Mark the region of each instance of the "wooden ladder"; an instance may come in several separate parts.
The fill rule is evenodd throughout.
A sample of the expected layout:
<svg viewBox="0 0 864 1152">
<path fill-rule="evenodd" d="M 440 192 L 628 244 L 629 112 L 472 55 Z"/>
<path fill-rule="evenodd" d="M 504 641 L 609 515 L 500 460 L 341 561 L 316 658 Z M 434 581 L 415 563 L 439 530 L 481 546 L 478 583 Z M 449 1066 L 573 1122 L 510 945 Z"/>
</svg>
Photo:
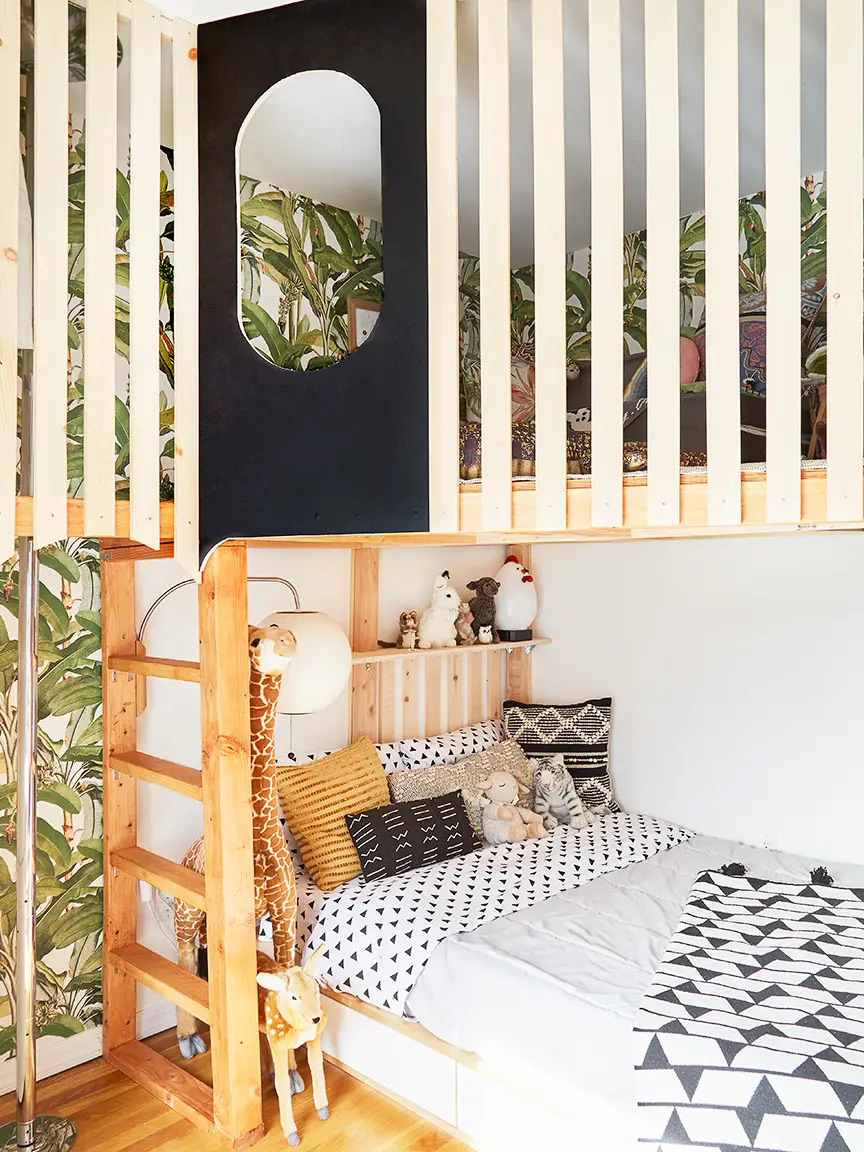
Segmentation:
<svg viewBox="0 0 864 1152">
<path fill-rule="evenodd" d="M 243 544 L 227 544 L 210 554 L 199 591 L 199 663 L 136 655 L 134 559 L 124 558 L 122 547 L 102 554 L 105 904 L 103 980 L 104 1010 L 103 1051 L 107 1060 L 203 1130 L 221 1132 L 239 1150 L 263 1135 L 256 989 L 247 634 L 246 550 Z M 200 771 L 137 751 L 136 681 L 139 675 L 200 683 L 203 756 Z M 137 943 L 138 880 L 146 882 L 207 912 L 209 983 Z M 137 845 L 137 782 L 141 780 L 203 802 L 206 869 L 204 877 Z M 141 984 L 210 1024 L 212 1088 L 136 1039 L 137 986 Z"/>
</svg>

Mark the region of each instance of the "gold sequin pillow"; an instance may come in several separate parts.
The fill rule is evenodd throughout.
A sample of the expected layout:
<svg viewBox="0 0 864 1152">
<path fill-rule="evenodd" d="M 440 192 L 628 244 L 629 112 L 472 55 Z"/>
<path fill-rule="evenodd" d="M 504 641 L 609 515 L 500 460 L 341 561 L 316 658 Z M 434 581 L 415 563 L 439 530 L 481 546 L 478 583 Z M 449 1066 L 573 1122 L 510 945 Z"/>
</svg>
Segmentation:
<svg viewBox="0 0 864 1152">
<path fill-rule="evenodd" d="M 282 811 L 297 841 L 304 865 L 315 883 L 324 891 L 330 891 L 361 873 L 360 862 L 344 820 L 347 814 L 363 812 L 390 803 L 387 778 L 374 744 L 367 738 L 361 738 L 349 747 L 310 764 L 281 766 L 277 768 L 277 784 Z"/>
<path fill-rule="evenodd" d="M 482 812 L 479 801 L 481 790 L 479 786 L 492 772 L 503 771 L 511 773 L 519 784 L 520 804 L 532 809 L 534 800 L 533 771 L 529 762 L 516 740 L 509 740 L 450 764 L 391 773 L 388 778 L 391 796 L 394 802 L 422 800 L 445 795 L 457 790 L 462 792 L 469 818 L 477 834 L 482 838 Z"/>
</svg>

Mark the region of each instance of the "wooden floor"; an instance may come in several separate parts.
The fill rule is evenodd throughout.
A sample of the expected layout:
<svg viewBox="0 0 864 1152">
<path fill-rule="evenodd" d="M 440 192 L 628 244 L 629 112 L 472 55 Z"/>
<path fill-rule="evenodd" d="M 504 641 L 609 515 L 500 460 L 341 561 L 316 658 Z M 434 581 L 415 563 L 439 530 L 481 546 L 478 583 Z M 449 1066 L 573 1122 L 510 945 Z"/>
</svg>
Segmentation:
<svg viewBox="0 0 864 1152">
<path fill-rule="evenodd" d="M 65 1115 L 74 1121 L 78 1131 L 77 1148 L 84 1152 L 222 1152 L 229 1145 L 214 1135 L 206 1135 L 159 1103 L 154 1097 L 99 1059 L 39 1083 L 39 1113 Z M 331 1118 L 322 1123 L 313 1109 L 310 1081 L 301 1057 L 301 1067 L 307 1087 L 299 1097 L 294 1097 L 294 1112 L 304 1152 L 424 1152 L 469 1152 L 463 1144 L 418 1118 L 331 1065 L 325 1065 Z M 264 1085 L 264 1117 L 268 1132 L 255 1147 L 263 1152 L 288 1149 L 278 1122 L 278 1107 L 274 1089 L 268 1080 Z M 147 1042 L 173 1060 L 177 1054 L 173 1033 L 165 1033 Z M 0 1098 L 0 1124 L 14 1119 L 15 1103 L 14 1094 Z M 206 1055 L 185 1066 L 202 1079 L 208 1079 L 209 1059 Z"/>
</svg>

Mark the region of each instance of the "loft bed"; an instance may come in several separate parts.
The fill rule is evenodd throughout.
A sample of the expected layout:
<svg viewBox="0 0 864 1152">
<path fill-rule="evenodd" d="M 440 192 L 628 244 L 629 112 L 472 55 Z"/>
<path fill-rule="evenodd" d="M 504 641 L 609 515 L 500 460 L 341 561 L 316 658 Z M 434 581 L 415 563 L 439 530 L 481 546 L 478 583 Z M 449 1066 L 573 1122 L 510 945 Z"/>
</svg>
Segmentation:
<svg viewBox="0 0 864 1152">
<path fill-rule="evenodd" d="M 483 479 L 460 484 L 457 71 L 457 0 L 310 0 L 199 27 L 162 18 L 142 0 L 93 5 L 94 35 L 88 49 L 87 229 L 83 497 L 70 500 L 66 410 L 68 338 L 65 285 L 40 273 L 68 243 L 68 149 L 66 91 L 68 46 L 49 17 L 38 22 L 35 237 L 33 421 L 37 445 L 32 494 L 16 494 L 16 373 L 18 100 L 0 101 L 0 141 L 13 161 L 2 168 L 0 383 L 0 543 L 11 556 L 17 533 L 38 548 L 78 532 L 102 541 L 105 879 L 104 1050 L 106 1058 L 195 1124 L 244 1148 L 262 1134 L 255 976 L 245 551 L 261 541 L 352 548 L 352 734 L 386 739 L 396 692 L 417 735 L 496 715 L 505 694 L 531 699 L 530 650 L 374 659 L 376 549 L 388 545 L 509 541 L 526 561 L 528 542 L 864 528 L 864 300 L 864 173 L 847 139 L 864 136 L 861 61 L 847 46 L 862 40 L 861 11 L 829 3 L 827 166 L 834 196 L 827 243 L 827 379 L 831 400 L 825 467 L 801 469 L 799 74 L 793 65 L 800 29 L 785 0 L 766 9 L 768 265 L 776 284 L 767 297 L 766 472 L 742 470 L 739 353 L 737 110 L 728 85 L 738 57 L 737 5 L 705 0 L 707 380 L 707 470 L 681 474 L 677 201 L 667 193 L 678 171 L 676 6 L 667 0 L 646 5 L 648 157 L 648 369 L 652 382 L 645 475 L 622 475 L 624 175 L 620 5 L 612 0 L 589 0 L 592 188 L 592 372 L 605 384 L 592 399 L 591 476 L 568 476 L 564 257 L 566 212 L 563 23 L 561 0 L 534 0 L 533 15 L 536 246 L 536 474 L 532 481 L 512 478 L 507 4 L 479 2 Z M 381 111 L 389 258 L 386 303 L 371 339 L 352 356 L 311 378 L 266 363 L 251 350 L 238 322 L 235 145 L 249 111 L 269 88 L 291 74 L 318 68 L 342 70 L 372 91 Z M 412 1097 L 411 1104 L 470 1137 L 475 1123 L 456 1103 L 501 1098 L 500 1086 L 471 1055 L 334 992 L 330 1056 L 400 1097 L 407 1093 L 362 1063 L 359 1047 L 409 1054 L 416 1070 L 434 1065 L 442 1106 Z M 96 212 L 116 196 L 116 34 L 118 19 L 131 20 L 132 118 L 130 369 L 129 501 L 115 501 L 115 221 Z M 159 138 L 151 115 L 153 78 L 160 70 L 160 37 L 171 42 L 174 97 L 174 210 L 173 340 L 175 503 L 159 502 L 159 230 L 150 194 L 159 188 Z M 136 648 L 135 562 L 172 554 L 199 579 L 199 662 L 149 657 Z M 198 683 L 201 691 L 202 772 L 137 752 L 138 681 L 151 676 Z M 141 948 L 136 939 L 138 879 L 206 909 L 214 941 L 207 983 Z M 137 781 L 142 779 L 203 803 L 207 865 L 205 880 L 137 845 Z M 134 1036 L 138 984 L 169 998 L 211 1025 L 212 1088 L 150 1050 Z M 443 659 L 456 661 L 448 677 L 469 676 L 468 693 L 426 692 L 422 715 L 410 679 Z M 18 94 L 17 37 L 5 31 L 0 80 Z M 333 36 L 333 20 L 350 22 L 352 36 Z"/>
</svg>

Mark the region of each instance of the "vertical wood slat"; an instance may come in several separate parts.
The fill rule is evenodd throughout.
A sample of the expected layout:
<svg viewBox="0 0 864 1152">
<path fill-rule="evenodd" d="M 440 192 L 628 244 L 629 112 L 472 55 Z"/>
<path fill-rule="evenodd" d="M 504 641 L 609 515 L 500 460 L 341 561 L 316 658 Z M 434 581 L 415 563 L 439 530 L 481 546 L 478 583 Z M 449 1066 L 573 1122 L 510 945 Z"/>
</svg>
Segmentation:
<svg viewBox="0 0 864 1152">
<path fill-rule="evenodd" d="M 416 738 L 424 734 L 421 730 L 419 699 L 420 679 L 420 667 L 421 661 L 415 658 L 405 657 L 400 662 L 400 673 L 396 679 L 400 689 L 401 705 L 401 735 L 403 739 Z"/>
<path fill-rule="evenodd" d="M 442 704 L 444 697 L 442 686 L 445 662 L 439 658 L 425 661 L 424 685 L 425 695 L 425 726 L 427 735 L 438 735 L 448 730 L 446 718 L 442 716 Z"/>
<path fill-rule="evenodd" d="M 479 0 L 478 17 L 479 99 L 480 311 L 482 445 L 482 517 L 484 531 L 507 531 L 511 526 L 512 453 L 510 307 L 510 92 L 509 69 L 509 0 Z"/>
<path fill-rule="evenodd" d="M 175 491 L 175 557 L 187 572 L 197 574 L 199 562 L 198 426 L 199 422 L 198 378 L 199 333 L 198 324 L 198 256 L 199 250 L 198 203 L 197 31 L 195 26 L 179 19 L 174 21 L 173 59 L 174 155 L 174 323 Z"/>
<path fill-rule="evenodd" d="M 528 703 L 532 701 L 532 653 L 523 648 L 507 651 L 505 660 L 506 676 L 506 698 Z M 520 564 L 530 571 L 532 567 L 532 548 L 530 544 L 519 544 L 509 547 L 510 554 L 514 556 Z"/>
<path fill-rule="evenodd" d="M 765 124 L 767 323 L 766 466 L 766 516 L 769 523 L 795 523 L 800 520 L 801 490 L 801 373 L 800 350 L 801 314 L 801 159 L 800 0 L 765 0 Z"/>
<path fill-rule="evenodd" d="M 378 634 L 378 588 L 379 554 L 377 549 L 354 548 L 351 554 L 351 606 L 350 639 L 353 652 L 367 652 L 376 650 Z M 378 740 L 378 723 L 377 716 L 379 663 L 355 664 L 352 671 L 351 724 L 351 740 L 366 736 Z"/>
<path fill-rule="evenodd" d="M 159 392 L 159 322 L 160 300 L 159 267 L 160 206 L 160 95 L 161 50 L 159 9 L 144 0 L 131 0 L 130 226 L 130 537 L 154 549 L 159 547 Z"/>
<path fill-rule="evenodd" d="M 34 434 L 33 455 L 34 483 L 34 546 L 39 547 L 67 536 L 67 351 L 68 335 L 66 275 L 57 273 L 58 257 L 65 268 L 68 240 L 68 28 L 66 0 L 43 0 L 35 5 L 34 138 L 34 350 L 33 385 Z"/>
<path fill-rule="evenodd" d="M 15 551 L 15 506 L 17 458 L 17 383 L 18 295 L 28 290 L 27 284 L 19 284 L 19 196 L 21 161 L 19 144 L 20 0 L 0 0 L 0 562 L 5 561 Z"/>
<path fill-rule="evenodd" d="M 250 764 L 249 676 L 246 644 L 247 622 L 247 569 L 245 544 L 220 545 L 209 557 L 199 591 L 200 670 L 205 852 L 207 866 L 208 932 L 220 946 L 210 951 L 209 980 L 214 1119 L 218 1127 L 237 1142 L 260 1126 L 262 1117 L 257 1011 Z"/>
<path fill-rule="evenodd" d="M 487 654 L 487 694 L 486 719 L 496 719 L 501 717 L 503 700 L 502 683 L 502 655 L 500 650 Z"/>
<path fill-rule="evenodd" d="M 429 484 L 430 532 L 457 532 L 459 525 L 459 277 L 457 58 L 456 0 L 438 0 L 427 5 L 427 126 L 429 330 Z"/>
<path fill-rule="evenodd" d="M 592 322 L 591 346 L 592 376 L 591 418 L 592 426 L 592 526 L 605 527 L 621 526 L 623 511 L 622 453 L 623 375 L 623 129 L 620 0 L 589 0 L 589 49 L 591 153 L 591 276 Z"/>
<path fill-rule="evenodd" d="M 137 786 L 134 777 L 112 771 L 112 757 L 135 750 L 137 745 L 136 677 L 131 674 L 109 671 L 110 656 L 134 655 L 136 643 L 134 561 L 103 561 L 101 566 L 104 727 L 103 788 L 103 835 L 105 859 L 114 851 L 135 846 L 137 842 Z M 103 1051 L 107 1053 L 136 1038 L 136 983 L 133 977 L 112 964 L 106 963 L 103 968 Z M 107 867 L 104 876 L 104 955 L 137 941 L 137 883 L 134 876 Z"/>
<path fill-rule="evenodd" d="M 741 523 L 741 488 L 738 263 L 739 233 L 738 208 L 738 5 L 727 0 L 704 0 L 705 138 L 706 362 L 707 391 L 706 407 L 708 472 L 708 518 L 711 525 Z"/>
<path fill-rule="evenodd" d="M 679 118 L 677 0 L 645 0 L 646 163 L 647 167 L 647 287 L 648 461 L 648 524 L 678 525 L 680 514 L 680 274 Z"/>
<path fill-rule="evenodd" d="M 117 147 L 117 0 L 88 0 L 86 28 L 86 129 L 84 279 L 84 513 L 85 534 L 96 536 L 114 535 L 115 529 L 115 361 L 112 353 L 115 344 Z"/>
<path fill-rule="evenodd" d="M 397 739 L 395 712 L 396 686 L 396 667 L 394 662 L 385 662 L 380 666 L 378 681 L 378 701 L 377 742 L 390 743 Z"/>
<path fill-rule="evenodd" d="M 567 391 L 566 368 L 567 353 L 565 261 L 566 257 L 566 204 L 563 21 L 563 0 L 532 0 L 535 263 L 535 473 L 536 477 L 535 508 L 536 526 L 539 531 L 563 530 L 566 526 L 567 426 Z"/>
<path fill-rule="evenodd" d="M 485 719 L 487 660 L 495 655 L 484 652 L 482 655 L 473 657 L 467 660 L 468 684 L 468 725 L 475 724 Z"/>
<path fill-rule="evenodd" d="M 862 141 L 862 5 L 860 0 L 831 0 L 827 5 L 827 192 L 829 205 L 827 227 L 827 317 L 828 321 L 827 394 L 827 520 L 838 522 L 862 519 L 862 470 L 864 413 L 862 331 L 864 304 L 862 297 L 862 264 L 864 260 Z"/>
<path fill-rule="evenodd" d="M 465 672 L 466 658 L 460 655 L 451 655 L 446 658 L 447 668 L 447 729 L 451 730 L 464 726 L 465 722 L 465 712 L 463 682 L 463 673 Z"/>
</svg>

